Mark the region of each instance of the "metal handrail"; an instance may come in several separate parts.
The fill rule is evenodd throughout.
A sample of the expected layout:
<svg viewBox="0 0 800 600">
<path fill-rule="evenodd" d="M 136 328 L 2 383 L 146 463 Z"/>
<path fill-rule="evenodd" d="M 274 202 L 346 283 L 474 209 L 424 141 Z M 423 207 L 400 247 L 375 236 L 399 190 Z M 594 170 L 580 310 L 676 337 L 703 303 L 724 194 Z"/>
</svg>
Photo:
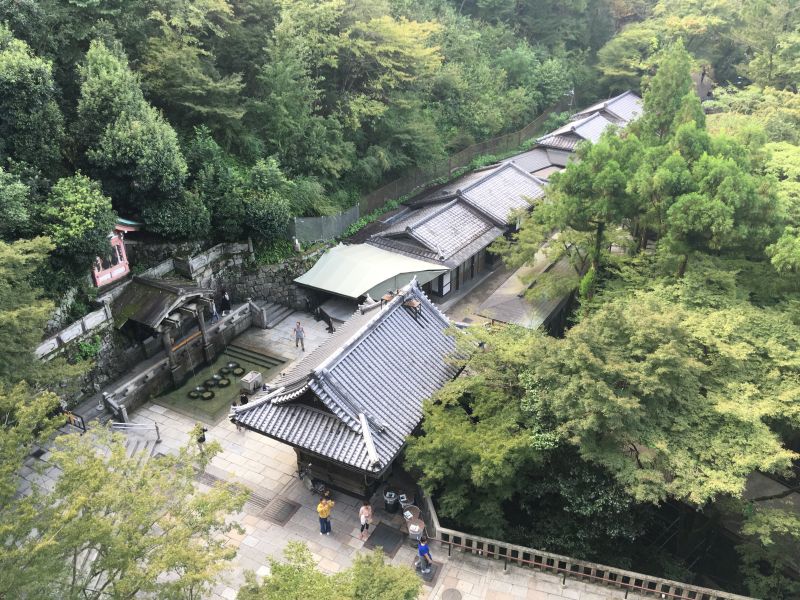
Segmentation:
<svg viewBox="0 0 800 600">
<path fill-rule="evenodd" d="M 152 425 L 141 423 L 133 423 L 111 422 L 111 428 L 119 430 L 148 430 L 146 431 L 154 430 L 157 435 L 157 442 L 161 442 L 160 431 L 157 423 L 153 423 Z"/>
</svg>

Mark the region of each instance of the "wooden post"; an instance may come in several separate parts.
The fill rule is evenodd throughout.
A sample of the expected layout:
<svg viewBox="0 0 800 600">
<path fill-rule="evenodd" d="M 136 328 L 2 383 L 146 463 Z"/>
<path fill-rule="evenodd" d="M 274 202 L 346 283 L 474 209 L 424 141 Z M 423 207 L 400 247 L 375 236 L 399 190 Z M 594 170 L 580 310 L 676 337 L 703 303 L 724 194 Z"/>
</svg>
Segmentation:
<svg viewBox="0 0 800 600">
<path fill-rule="evenodd" d="M 177 374 L 179 368 L 176 361 L 172 347 L 172 338 L 169 330 L 165 329 L 162 333 L 162 342 L 167 354 L 168 362 L 174 387 L 178 388 L 179 384 Z"/>
<path fill-rule="evenodd" d="M 196 308 L 196 314 L 202 338 L 203 348 L 203 352 L 206 363 L 209 364 L 213 361 L 213 345 L 209 340 L 207 336 L 206 325 L 204 315 L 203 306 L 201 305 Z"/>
</svg>

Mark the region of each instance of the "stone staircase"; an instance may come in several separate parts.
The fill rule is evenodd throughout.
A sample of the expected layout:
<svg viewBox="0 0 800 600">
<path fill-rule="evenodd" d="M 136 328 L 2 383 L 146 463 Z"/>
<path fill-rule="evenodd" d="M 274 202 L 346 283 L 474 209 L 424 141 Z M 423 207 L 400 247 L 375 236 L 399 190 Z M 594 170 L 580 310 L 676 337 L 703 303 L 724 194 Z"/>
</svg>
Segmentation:
<svg viewBox="0 0 800 600">
<path fill-rule="evenodd" d="M 126 452 L 127 456 L 137 458 L 137 464 L 141 465 L 148 461 L 151 457 L 155 455 L 156 447 L 159 441 L 134 433 L 127 433 L 125 443 Z"/>
<path fill-rule="evenodd" d="M 282 365 L 285 361 L 279 358 L 265 354 L 249 347 L 235 343 L 231 343 L 225 350 L 224 354 L 234 359 L 262 367 L 267 370 Z"/>
<path fill-rule="evenodd" d="M 295 311 L 290 307 L 280 304 L 272 302 L 259 302 L 258 305 L 264 312 L 266 316 L 266 329 L 271 329 L 277 326 Z"/>
</svg>

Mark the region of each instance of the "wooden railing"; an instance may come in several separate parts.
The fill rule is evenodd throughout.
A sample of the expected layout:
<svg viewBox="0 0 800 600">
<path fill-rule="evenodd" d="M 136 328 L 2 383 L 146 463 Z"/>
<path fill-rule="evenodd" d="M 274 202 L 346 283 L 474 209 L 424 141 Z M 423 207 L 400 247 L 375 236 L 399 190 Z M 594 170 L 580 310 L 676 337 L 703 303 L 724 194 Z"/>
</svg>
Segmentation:
<svg viewBox="0 0 800 600">
<path fill-rule="evenodd" d="M 754 600 L 753 598 L 650 576 L 622 569 L 503 542 L 442 527 L 439 522 L 431 498 L 425 494 L 426 524 L 430 539 L 446 547 L 449 557 L 454 550 L 491 559 L 504 561 L 504 568 L 513 565 L 540 570 L 561 576 L 563 585 L 567 585 L 567 578 L 574 580 L 614 587 L 628 592 L 670 600 Z"/>
</svg>

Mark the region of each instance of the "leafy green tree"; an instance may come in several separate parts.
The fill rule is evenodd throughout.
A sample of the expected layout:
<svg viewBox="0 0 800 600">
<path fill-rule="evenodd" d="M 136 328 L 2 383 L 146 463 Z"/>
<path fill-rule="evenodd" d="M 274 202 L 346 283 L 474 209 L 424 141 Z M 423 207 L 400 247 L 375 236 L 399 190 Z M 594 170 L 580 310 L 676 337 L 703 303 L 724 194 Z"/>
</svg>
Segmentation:
<svg viewBox="0 0 800 600">
<path fill-rule="evenodd" d="M 739 18 L 738 25 L 732 32 L 734 38 L 742 47 L 746 48 L 745 59 L 739 67 L 742 73 L 759 85 L 781 88 L 795 88 L 800 76 L 800 21 L 797 4 L 794 0 L 737 0 L 731 3 Z"/>
<path fill-rule="evenodd" d="M 151 231 L 166 237 L 172 237 L 180 239 L 202 239 L 211 232 L 211 215 L 202 200 L 193 191 L 184 191 L 176 198 L 172 198 L 156 203 L 148 203 L 142 211 L 142 216 Z"/>
<path fill-rule="evenodd" d="M 141 70 L 147 90 L 167 112 L 173 123 L 185 126 L 203 123 L 231 144 L 238 131 L 239 122 L 244 114 L 239 95 L 243 87 L 240 73 L 222 75 L 217 67 L 213 49 L 214 38 L 226 38 L 226 26 L 233 18 L 233 7 L 224 0 L 203 0 L 192 2 L 157 2 L 157 7 L 150 14 L 150 19 L 157 24 L 159 33 L 148 39 Z"/>
<path fill-rule="evenodd" d="M 339 600 L 415 600 L 419 596 L 422 586 L 421 582 L 410 568 L 387 565 L 381 552 L 362 553 L 356 556 L 353 566 L 329 577 L 318 571 L 311 553 L 305 545 L 297 542 L 290 542 L 284 551 L 285 562 L 269 557 L 271 574 L 259 584 L 252 572 L 246 574 L 246 582 L 237 595 L 238 600 L 304 600 L 308 598 L 328 598 Z"/>
<path fill-rule="evenodd" d="M 27 43 L 15 38 L 5 23 L 0 25 L 0 167 L 4 167 L 11 161 L 22 163 L 33 171 L 40 170 L 50 173 L 59 171 L 61 158 L 61 146 L 63 142 L 63 119 L 57 103 L 51 63 L 34 55 Z"/>
<path fill-rule="evenodd" d="M 237 526 L 224 519 L 227 512 L 240 510 L 247 494 L 230 486 L 217 486 L 202 494 L 195 489 L 196 468 L 203 468 L 220 447 L 217 443 L 208 444 L 203 455 L 196 449 L 182 449 L 178 455 L 157 456 L 141 464 L 139 456 L 128 457 L 120 435 L 96 428 L 83 436 L 58 436 L 48 460 L 60 474 L 52 490 L 36 489 L 32 493 L 3 503 L 6 543 L 0 552 L 0 591 L 26 597 L 95 598 L 150 594 L 178 598 L 198 598 L 207 592 L 235 550 L 228 546 L 224 534 Z"/>
<path fill-rule="evenodd" d="M 658 60 L 658 65 L 655 75 L 646 83 L 643 97 L 644 109 L 644 116 L 641 123 L 647 131 L 661 140 L 670 137 L 676 127 L 676 118 L 681 110 L 683 99 L 693 90 L 693 84 L 690 76 L 691 64 L 691 58 L 680 40 L 662 52 Z"/>
<path fill-rule="evenodd" d="M 76 272 L 84 272 L 97 256 L 105 256 L 109 249 L 108 235 L 112 232 L 117 216 L 112 208 L 110 199 L 102 193 L 100 184 L 77 172 L 73 177 L 61 178 L 53 187 L 42 210 L 42 216 L 44 220 L 44 231 L 55 245 L 57 252 L 64 256 L 76 268 Z"/>
<path fill-rule="evenodd" d="M 458 339 L 459 348 L 471 355 L 465 373 L 441 389 L 424 407 L 423 435 L 410 439 L 405 459 L 423 473 L 422 485 L 434 496 L 439 513 L 478 534 L 572 555 L 596 558 L 613 555 L 609 550 L 629 541 L 640 533 L 640 525 L 636 521 L 637 508 L 631 496 L 603 469 L 585 462 L 548 427 L 548 423 L 527 409 L 522 401 L 526 393 L 519 374 L 527 370 L 541 347 L 546 347 L 549 339 L 542 334 L 514 327 L 490 330 L 472 329 Z"/>
<path fill-rule="evenodd" d="M 247 218 L 247 231 L 257 239 L 268 241 L 278 238 L 288 238 L 288 223 L 291 215 L 288 200 L 276 192 L 256 192 L 249 193 L 244 205 Z"/>
<path fill-rule="evenodd" d="M 715 123 L 728 119 L 732 116 L 738 117 L 739 122 L 744 121 L 763 126 L 769 141 L 776 142 L 785 141 L 796 145 L 800 143 L 800 94 L 791 91 L 753 85 L 742 89 L 732 87 L 715 89 L 715 98 L 708 106 L 716 111 L 709 116 L 709 129 L 714 131 Z"/>
<path fill-rule="evenodd" d="M 334 119 L 319 113 L 318 106 L 322 93 L 316 80 L 312 77 L 310 64 L 304 53 L 298 51 L 293 40 L 279 27 L 266 49 L 270 58 L 262 67 L 257 77 L 257 93 L 250 103 L 246 123 L 259 133 L 268 152 L 273 153 L 291 172 L 312 174 L 327 178 L 337 178 L 352 166 L 355 149 L 353 144 L 344 140 L 341 125 Z"/>
<path fill-rule="evenodd" d="M 542 247 L 552 262 L 567 254 L 578 276 L 582 276 L 589 267 L 595 275 L 602 266 L 603 258 L 615 236 L 609 237 L 607 230 L 638 214 L 638 201 L 629 188 L 628 183 L 637 169 L 641 154 L 641 145 L 635 134 L 622 138 L 612 131 L 604 134 L 597 144 L 585 143 L 579 147 L 576 154 L 579 159 L 570 162 L 564 171 L 553 176 L 548 190 L 549 202 L 539 202 L 531 218 L 525 220 L 516 240 L 522 243 L 516 248 L 501 242 L 494 248 L 504 254 L 509 264 L 518 265 L 533 262 Z"/>
<path fill-rule="evenodd" d="M 102 181 L 104 189 L 111 197 L 118 211 L 126 215 L 139 216 L 145 212 L 156 217 L 171 209 L 167 205 L 180 201 L 187 170 L 186 163 L 179 146 L 176 133 L 158 112 L 144 100 L 137 78 L 131 73 L 124 55 L 118 50 L 109 50 L 102 41 L 94 40 L 87 53 L 85 65 L 80 69 L 81 85 L 81 97 L 78 104 L 78 137 L 86 149 L 86 157 L 92 174 Z M 170 228 L 160 223 L 149 223 L 156 231 Z"/>
<path fill-rule="evenodd" d="M 630 89 L 638 89 L 641 79 L 653 68 L 654 56 L 663 46 L 660 28 L 655 24 L 647 21 L 642 23 L 634 23 L 629 25 L 614 37 L 597 52 L 598 68 L 601 72 L 605 83 L 613 91 L 624 91 Z"/>
<path fill-rule="evenodd" d="M 30 216 L 30 207 L 29 188 L 24 184 L 14 174 L 7 172 L 0 166 L 0 238 L 7 240 L 12 240 L 27 232 L 29 228 Z"/>
<path fill-rule="evenodd" d="M 786 394 L 795 385 L 792 377 L 785 379 L 772 369 L 790 355 L 796 328 L 786 327 L 780 310 L 758 308 L 736 298 L 730 275 L 716 276 L 720 291 L 712 298 L 697 282 L 710 275 L 706 271 L 681 282 L 605 301 L 566 334 L 565 339 L 553 341 L 532 361 L 530 370 L 522 378 L 527 389 L 526 406 L 553 426 L 547 430 L 576 445 L 584 458 L 604 465 L 640 501 L 672 497 L 700 506 L 722 495 L 741 497 L 747 477 L 754 470 L 780 472 L 795 455 L 784 447 L 772 424 L 778 421 L 797 424 Z M 765 354 L 758 354 L 768 338 L 778 344 Z"/>
<path fill-rule="evenodd" d="M 122 113 L 116 122 L 107 128 L 96 147 L 88 151 L 87 155 L 96 169 L 100 169 L 105 186 L 110 190 L 113 196 L 121 201 L 121 206 L 134 214 L 140 213 L 143 206 L 180 196 L 187 168 L 179 146 L 176 133 L 154 108 L 147 106 L 138 114 Z"/>
<path fill-rule="evenodd" d="M 730 503 L 727 508 L 734 514 L 743 516 L 741 529 L 742 539 L 736 548 L 742 560 L 742 571 L 750 594 L 758 597 L 783 599 L 795 597 L 800 591 L 800 583 L 791 574 L 795 548 L 800 540 L 800 520 L 789 498 L 793 492 L 798 491 L 796 487 L 770 497 L 765 497 Z"/>
<path fill-rule="evenodd" d="M 0 383 L 8 383 L 23 380 L 38 383 L 47 378 L 50 373 L 34 359 L 33 350 L 41 340 L 48 319 L 54 307 L 51 302 L 43 298 L 41 290 L 35 288 L 31 283 L 32 275 L 46 263 L 48 254 L 53 248 L 51 242 L 45 238 L 35 238 L 31 240 L 21 240 L 11 243 L 0 242 Z"/>
<path fill-rule="evenodd" d="M 83 63 L 77 66 L 78 78 L 80 82 L 80 96 L 78 100 L 76 119 L 74 126 L 75 138 L 78 147 L 84 151 L 96 147 L 107 130 L 124 114 L 134 115 L 140 112 L 145 102 L 140 86 L 139 79 L 129 68 L 122 49 L 118 46 L 109 47 L 100 39 L 91 42 Z"/>
</svg>

